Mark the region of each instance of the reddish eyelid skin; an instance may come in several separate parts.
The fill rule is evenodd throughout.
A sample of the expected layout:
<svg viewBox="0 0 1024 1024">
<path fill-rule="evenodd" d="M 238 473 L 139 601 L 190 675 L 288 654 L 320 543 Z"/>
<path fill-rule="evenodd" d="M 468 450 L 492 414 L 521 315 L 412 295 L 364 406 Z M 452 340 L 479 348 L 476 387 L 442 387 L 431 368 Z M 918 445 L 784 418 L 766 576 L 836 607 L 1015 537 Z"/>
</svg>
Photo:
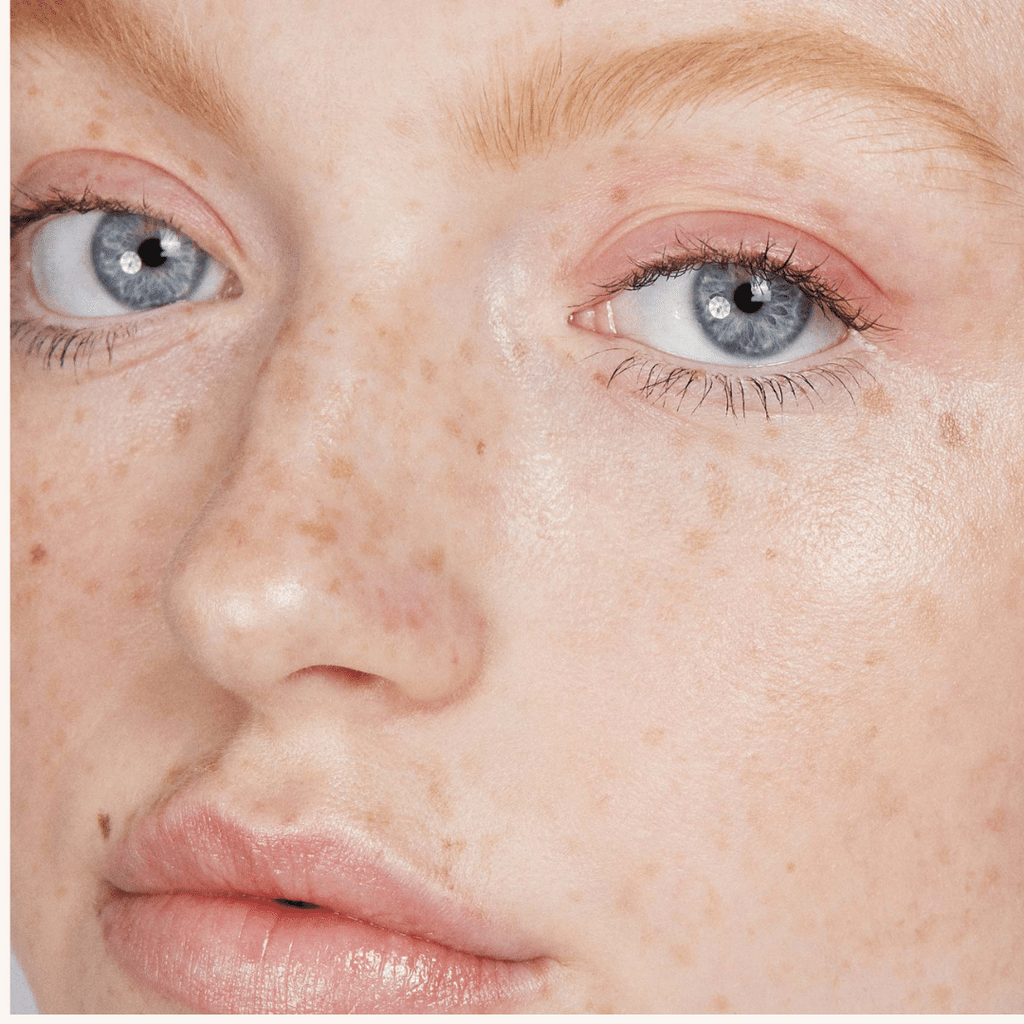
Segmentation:
<svg viewBox="0 0 1024 1024">
<path fill-rule="evenodd" d="M 73 150 L 42 156 L 26 168 L 15 183 L 16 190 L 33 197 L 46 197 L 53 188 L 76 197 L 87 191 L 102 198 L 146 207 L 156 217 L 169 218 L 215 258 L 223 259 L 243 256 L 243 251 L 233 233 L 207 203 L 175 176 L 145 160 L 100 150 Z"/>
<path fill-rule="evenodd" d="M 762 250 L 770 238 L 773 250 L 784 260 L 793 251 L 791 265 L 798 270 L 813 270 L 832 289 L 847 300 L 851 306 L 862 309 L 867 317 L 887 323 L 893 307 L 881 287 L 847 258 L 814 235 L 764 217 L 723 211 L 681 213 L 658 217 L 630 230 L 616 240 L 602 247 L 598 255 L 584 261 L 577 273 L 584 287 L 593 288 L 593 299 L 601 298 L 605 287 L 628 276 L 638 265 L 656 262 L 666 254 L 684 254 L 692 250 L 687 239 L 693 239 L 693 250 L 704 241 L 723 251 Z"/>
</svg>

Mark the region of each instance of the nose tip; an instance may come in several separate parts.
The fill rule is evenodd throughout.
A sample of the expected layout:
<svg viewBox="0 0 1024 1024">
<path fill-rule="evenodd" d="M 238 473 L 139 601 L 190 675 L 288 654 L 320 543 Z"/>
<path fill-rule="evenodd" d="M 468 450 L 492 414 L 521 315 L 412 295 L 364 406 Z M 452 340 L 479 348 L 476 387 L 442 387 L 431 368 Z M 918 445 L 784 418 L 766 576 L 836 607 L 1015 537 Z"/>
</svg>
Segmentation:
<svg viewBox="0 0 1024 1024">
<path fill-rule="evenodd" d="M 256 522 L 240 536 L 237 520 L 228 515 L 229 499 L 221 512 L 209 511 L 182 546 L 167 577 L 164 597 L 168 619 L 190 657 L 207 676 L 251 702 L 269 699 L 286 679 L 314 671 L 340 682 L 377 682 L 418 705 L 445 702 L 460 693 L 479 672 L 484 642 L 484 620 L 475 603 L 451 573 L 439 571 L 437 555 L 425 557 L 395 549 L 383 552 L 361 543 L 354 523 L 331 530 L 338 538 L 330 543 L 311 539 L 298 518 L 296 528 L 261 529 Z"/>
</svg>

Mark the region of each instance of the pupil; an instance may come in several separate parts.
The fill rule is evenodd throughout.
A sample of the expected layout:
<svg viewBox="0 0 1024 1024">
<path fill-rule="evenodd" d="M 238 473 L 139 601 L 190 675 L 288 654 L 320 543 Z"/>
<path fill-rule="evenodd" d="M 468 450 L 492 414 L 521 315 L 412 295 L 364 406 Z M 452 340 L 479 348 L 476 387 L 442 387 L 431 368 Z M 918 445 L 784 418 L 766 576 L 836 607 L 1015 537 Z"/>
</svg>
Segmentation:
<svg viewBox="0 0 1024 1024">
<path fill-rule="evenodd" d="M 760 301 L 754 299 L 751 285 L 749 281 L 739 284 L 734 293 L 733 300 L 734 305 L 742 312 L 748 314 L 752 314 L 763 308 L 764 302 Z"/>
<path fill-rule="evenodd" d="M 138 247 L 137 252 L 144 265 L 151 268 L 160 267 L 166 262 L 161 241 L 159 237 L 151 237 L 143 241 Z"/>
</svg>

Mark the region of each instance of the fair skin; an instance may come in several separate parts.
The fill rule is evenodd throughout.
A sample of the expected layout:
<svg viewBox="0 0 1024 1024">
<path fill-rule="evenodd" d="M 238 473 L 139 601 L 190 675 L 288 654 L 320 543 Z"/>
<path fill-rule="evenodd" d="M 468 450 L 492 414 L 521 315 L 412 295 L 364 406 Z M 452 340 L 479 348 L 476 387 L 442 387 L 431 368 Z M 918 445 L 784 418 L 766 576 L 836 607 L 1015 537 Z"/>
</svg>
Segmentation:
<svg viewBox="0 0 1024 1024">
<path fill-rule="evenodd" d="M 820 4 L 649 2 L 630 8 L 606 2 L 185 3 L 180 18 L 238 110 L 223 131 L 86 46 L 14 33 L 12 184 L 30 194 L 90 192 L 172 220 L 238 282 L 211 297 L 101 321 L 139 326 L 107 351 L 43 337 L 91 323 L 42 303 L 31 271 L 33 224 L 15 239 L 12 348 L 13 942 L 44 1012 L 190 1012 L 190 1006 L 130 975 L 110 953 L 98 917 L 108 852 L 136 817 L 187 785 L 231 815 L 269 827 L 357 828 L 532 942 L 547 966 L 543 988 L 511 1010 L 564 1012 L 1024 1011 L 1024 436 L 1024 178 L 1024 25 L 1013 1 Z M 704 238 L 724 211 L 731 240 L 811 252 L 881 325 L 767 371 L 754 360 L 723 368 L 735 381 L 786 373 L 815 392 L 733 383 L 681 376 L 641 395 L 654 361 L 689 372 L 703 360 L 660 352 L 573 313 L 686 228 Z M 758 85 L 739 95 L 677 96 L 670 117 L 632 110 L 525 150 L 456 119 L 561 40 L 563 67 L 730 32 Z M 755 43 L 806 31 L 869 50 L 894 71 L 869 73 L 864 59 L 798 42 L 785 66 Z M 823 55 L 843 65 L 786 92 L 786 79 Z M 939 107 L 896 82 L 954 98 L 959 112 L 936 124 Z M 629 233 L 654 224 L 650 252 L 630 249 Z M 844 357 L 850 374 L 813 370 Z"/>
</svg>

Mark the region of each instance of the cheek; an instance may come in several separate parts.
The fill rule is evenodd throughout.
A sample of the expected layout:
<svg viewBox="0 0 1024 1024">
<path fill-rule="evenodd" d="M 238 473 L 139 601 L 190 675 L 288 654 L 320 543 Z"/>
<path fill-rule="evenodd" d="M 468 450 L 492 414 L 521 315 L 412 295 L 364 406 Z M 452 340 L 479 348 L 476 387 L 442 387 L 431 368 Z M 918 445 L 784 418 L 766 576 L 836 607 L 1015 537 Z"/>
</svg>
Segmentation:
<svg viewBox="0 0 1024 1024">
<path fill-rule="evenodd" d="M 204 479 L 214 472 L 218 441 L 204 424 L 205 408 L 183 401 L 156 401 L 145 386 L 131 386 L 103 395 L 85 386 L 56 389 L 52 396 L 39 387 L 27 399 L 15 392 L 13 407 L 12 479 L 14 486 L 12 529 L 12 699 L 27 729 L 17 731 L 27 750 L 49 749 L 38 733 L 59 727 L 73 737 L 96 695 L 116 689 L 126 661 L 141 661 L 140 642 L 154 638 L 160 618 L 160 583 L 165 564 L 203 497 Z M 58 736 L 52 749 L 61 750 Z"/>
</svg>

